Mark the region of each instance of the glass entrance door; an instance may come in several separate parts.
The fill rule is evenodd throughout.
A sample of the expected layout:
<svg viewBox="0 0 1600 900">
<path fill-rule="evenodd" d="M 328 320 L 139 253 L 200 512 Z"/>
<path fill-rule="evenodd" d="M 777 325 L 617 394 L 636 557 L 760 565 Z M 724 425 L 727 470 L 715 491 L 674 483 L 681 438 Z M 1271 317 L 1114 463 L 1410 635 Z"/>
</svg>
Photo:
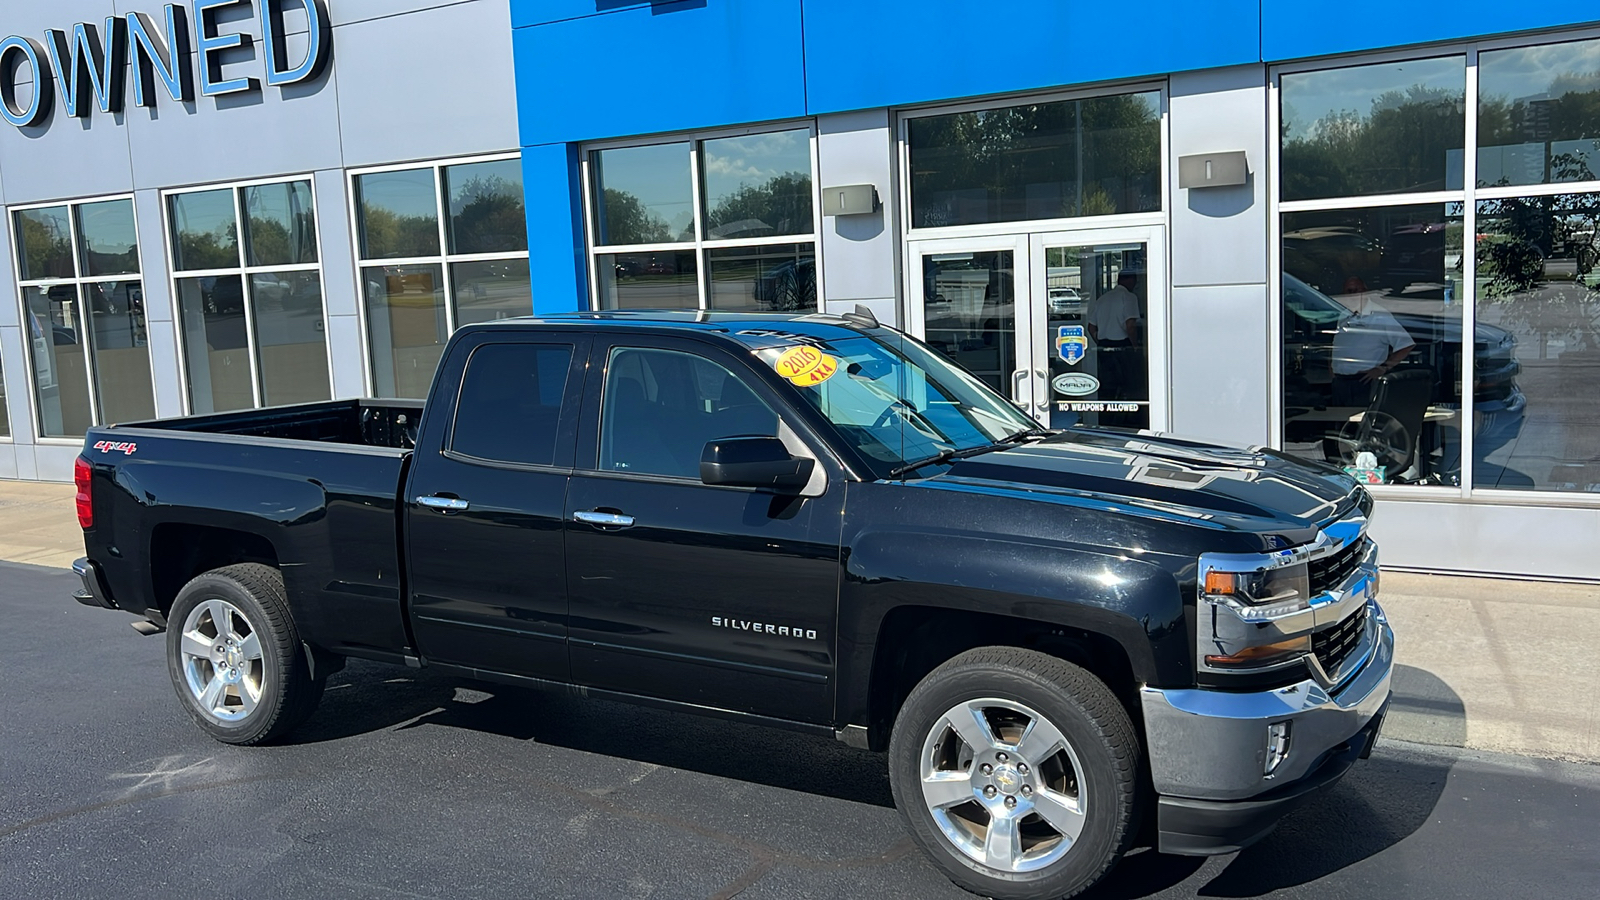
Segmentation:
<svg viewBox="0 0 1600 900">
<path fill-rule="evenodd" d="M 1166 390 L 1166 292 L 1165 253 L 1160 226 L 1032 235 L 1029 244 L 1033 304 L 1022 343 L 1028 352 L 1029 411 L 1042 423 L 1057 428 L 1078 424 L 1158 430 L 1167 427 Z"/>
<path fill-rule="evenodd" d="M 910 331 L 1021 406 L 1031 402 L 1024 332 L 1029 314 L 1028 248 L 1025 235 L 992 238 L 927 241 L 914 243 L 908 273 Z"/>
<path fill-rule="evenodd" d="M 1044 425 L 1060 428 L 1075 424 L 1160 429 L 1168 428 L 1166 351 L 1167 313 L 1164 230 L 1157 226 L 912 242 L 908 271 L 909 323 L 912 332 L 1022 407 Z"/>
</svg>

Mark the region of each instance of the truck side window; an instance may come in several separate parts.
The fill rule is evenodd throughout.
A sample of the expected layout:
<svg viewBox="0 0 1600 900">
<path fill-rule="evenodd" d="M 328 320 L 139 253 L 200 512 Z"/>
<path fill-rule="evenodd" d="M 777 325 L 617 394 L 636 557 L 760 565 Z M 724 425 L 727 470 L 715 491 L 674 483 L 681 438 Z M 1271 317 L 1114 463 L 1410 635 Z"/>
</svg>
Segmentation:
<svg viewBox="0 0 1600 900">
<path fill-rule="evenodd" d="M 449 446 L 456 453 L 480 459 L 534 465 L 551 465 L 554 459 L 558 424 L 573 351 L 571 345 L 487 344 L 474 350 L 464 375 Z"/>
<path fill-rule="evenodd" d="M 618 348 L 612 351 L 607 369 L 602 415 L 600 465 L 601 470 L 699 478 L 699 464 L 705 443 L 718 438 L 734 436 L 777 436 L 778 416 L 749 389 L 739 377 L 722 366 L 692 354 L 665 350 Z"/>
</svg>

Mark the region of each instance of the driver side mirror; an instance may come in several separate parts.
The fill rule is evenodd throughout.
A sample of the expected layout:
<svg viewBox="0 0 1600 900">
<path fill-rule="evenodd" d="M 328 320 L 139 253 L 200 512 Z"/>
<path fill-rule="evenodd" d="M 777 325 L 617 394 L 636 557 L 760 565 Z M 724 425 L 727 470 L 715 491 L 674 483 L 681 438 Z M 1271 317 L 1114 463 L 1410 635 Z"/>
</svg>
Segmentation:
<svg viewBox="0 0 1600 900">
<path fill-rule="evenodd" d="M 815 463 L 813 459 L 794 457 L 779 438 L 766 436 L 741 436 L 712 440 L 705 445 L 700 464 L 701 479 L 704 484 L 758 488 L 783 492 L 798 491 L 809 482 Z"/>
</svg>

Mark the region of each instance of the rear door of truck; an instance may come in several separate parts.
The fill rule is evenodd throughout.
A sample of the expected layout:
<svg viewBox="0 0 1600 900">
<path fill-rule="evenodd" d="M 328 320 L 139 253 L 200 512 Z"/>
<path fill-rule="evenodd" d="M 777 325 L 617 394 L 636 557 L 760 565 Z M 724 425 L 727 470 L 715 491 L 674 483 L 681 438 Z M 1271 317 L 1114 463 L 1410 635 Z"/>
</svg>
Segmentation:
<svg viewBox="0 0 1600 900">
<path fill-rule="evenodd" d="M 568 611 L 565 578 L 563 515 L 572 465 L 589 338 L 577 332 L 500 329 L 461 337 L 441 367 L 403 501 L 414 635 L 420 652 L 429 661 L 560 681 L 568 680 Z"/>
</svg>

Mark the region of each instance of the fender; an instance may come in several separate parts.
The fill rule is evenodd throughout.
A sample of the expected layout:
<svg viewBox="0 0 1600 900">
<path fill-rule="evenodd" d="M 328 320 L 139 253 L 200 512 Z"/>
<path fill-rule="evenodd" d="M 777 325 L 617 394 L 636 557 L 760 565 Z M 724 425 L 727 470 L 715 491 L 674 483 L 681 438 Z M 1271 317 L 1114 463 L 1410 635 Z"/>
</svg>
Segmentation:
<svg viewBox="0 0 1600 900">
<path fill-rule="evenodd" d="M 1035 539 L 988 537 L 942 530 L 868 530 L 860 533 L 848 552 L 841 589 L 839 635 L 838 722 L 866 723 L 873 657 L 882 623 L 892 610 L 905 606 L 933 607 L 1004 616 L 1064 626 L 1109 637 L 1123 649 L 1138 680 L 1152 684 L 1185 684 L 1192 680 L 1186 612 L 1179 586 L 1172 573 L 1155 561 Z"/>
</svg>

